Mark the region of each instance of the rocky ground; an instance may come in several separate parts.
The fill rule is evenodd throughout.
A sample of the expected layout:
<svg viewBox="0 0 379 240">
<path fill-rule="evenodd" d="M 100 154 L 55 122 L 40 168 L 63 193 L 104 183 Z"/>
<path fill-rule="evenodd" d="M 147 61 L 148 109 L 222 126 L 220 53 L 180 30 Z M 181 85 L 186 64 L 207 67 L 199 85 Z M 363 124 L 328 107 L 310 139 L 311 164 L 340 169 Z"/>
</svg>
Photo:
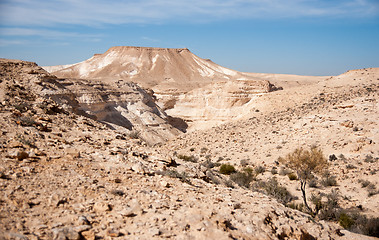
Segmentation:
<svg viewBox="0 0 379 240">
<path fill-rule="evenodd" d="M 266 181 L 274 175 L 281 186 L 286 186 L 293 195 L 298 195 L 297 180 L 289 181 L 287 176 L 276 174 L 270 169 L 283 167 L 276 162 L 277 157 L 285 155 L 299 145 L 309 145 L 317 143 L 327 155 L 335 154 L 338 158 L 331 162 L 330 172 L 337 176 L 338 186 L 314 188 L 310 191 L 328 192 L 337 188 L 344 197 L 341 203 L 344 207 L 359 208 L 362 213 L 377 217 L 378 194 L 368 195 L 367 189 L 360 187 L 358 179 L 369 180 L 376 186 L 378 182 L 377 147 L 377 78 L 347 89 L 332 81 L 336 85 L 330 92 L 320 84 L 323 93 L 311 90 L 287 109 L 279 104 L 282 96 L 297 90 L 277 91 L 266 104 L 276 106 L 265 109 L 262 101 L 257 102 L 256 109 L 248 119 L 216 127 L 206 131 L 198 131 L 182 135 L 176 139 L 151 147 L 135 136 L 111 128 L 105 124 L 67 110 L 63 106 L 35 90 L 37 85 L 50 89 L 58 88 L 55 78 L 33 64 L 19 61 L 1 60 L 0 122 L 1 126 L 0 147 L 0 239 L 157 239 L 162 238 L 185 239 L 369 239 L 369 237 L 352 233 L 345 230 L 335 222 L 312 217 L 308 214 L 285 206 L 281 198 L 275 198 L 250 186 L 241 187 L 219 172 L 218 164 L 227 163 L 235 165 L 237 169 L 248 166 L 265 166 L 265 170 L 255 176 L 255 182 Z M 265 95 L 259 100 L 263 100 L 270 95 Z"/>
</svg>

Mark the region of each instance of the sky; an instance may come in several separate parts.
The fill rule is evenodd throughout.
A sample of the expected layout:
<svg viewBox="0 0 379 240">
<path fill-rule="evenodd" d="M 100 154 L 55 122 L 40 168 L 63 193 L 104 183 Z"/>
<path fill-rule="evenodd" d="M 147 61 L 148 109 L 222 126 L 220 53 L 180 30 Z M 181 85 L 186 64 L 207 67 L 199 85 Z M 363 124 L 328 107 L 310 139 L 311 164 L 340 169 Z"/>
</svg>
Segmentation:
<svg viewBox="0 0 379 240">
<path fill-rule="evenodd" d="M 379 67 L 379 0 L 133 0 L 0 0 L 0 57 L 32 61 L 41 66 L 71 64 L 86 60 L 96 53 L 103 53 L 112 46 L 133 46 L 175 48 L 187 48 L 200 57 L 210 59 L 219 65 L 243 72 L 275 73 L 322 76 L 331 75 L 338 75 L 351 69 Z"/>
</svg>

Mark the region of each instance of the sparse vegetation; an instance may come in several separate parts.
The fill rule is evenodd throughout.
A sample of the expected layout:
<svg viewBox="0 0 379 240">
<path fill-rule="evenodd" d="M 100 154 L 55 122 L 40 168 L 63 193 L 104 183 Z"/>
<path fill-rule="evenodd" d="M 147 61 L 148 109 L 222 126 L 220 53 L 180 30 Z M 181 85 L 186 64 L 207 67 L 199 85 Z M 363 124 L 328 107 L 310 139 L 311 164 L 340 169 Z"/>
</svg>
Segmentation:
<svg viewBox="0 0 379 240">
<path fill-rule="evenodd" d="M 329 174 L 331 173 L 327 171 L 323 174 L 323 178 L 321 180 L 321 184 L 325 187 L 333 186 L 337 186 L 337 183 L 336 176 Z"/>
<path fill-rule="evenodd" d="M 338 157 L 340 160 L 345 161 L 346 159 L 346 157 L 342 154 L 341 153 Z"/>
<path fill-rule="evenodd" d="M 345 213 L 341 213 L 339 217 L 339 220 L 338 221 L 341 226 L 346 229 L 348 229 L 352 227 L 355 222 L 352 217 L 351 217 Z"/>
<path fill-rule="evenodd" d="M 361 183 L 362 188 L 364 188 L 371 184 L 371 182 L 367 180 L 365 180 L 359 179 L 358 182 Z"/>
<path fill-rule="evenodd" d="M 196 157 L 192 155 L 191 156 L 183 155 L 180 154 L 176 156 L 178 157 L 178 158 L 183 160 L 183 161 L 196 163 L 198 161 Z"/>
<path fill-rule="evenodd" d="M 286 204 L 293 200 L 294 198 L 286 188 L 282 186 L 280 186 L 276 178 L 271 178 L 270 180 L 266 181 L 260 181 L 256 182 L 253 186 L 253 190 L 263 191 L 266 194 L 275 198 L 281 202 L 285 204 Z"/>
<path fill-rule="evenodd" d="M 176 178 L 181 179 L 179 180 L 185 183 L 190 184 L 191 184 L 191 182 L 188 177 L 186 173 L 184 172 L 181 173 L 175 170 L 165 170 L 163 171 L 157 171 L 156 173 L 160 175 L 167 176 L 168 176 L 172 178 Z"/>
<path fill-rule="evenodd" d="M 373 163 L 377 162 L 377 158 L 376 160 L 373 156 L 372 158 L 372 155 L 366 155 L 364 161 L 365 162 L 369 163 Z"/>
<path fill-rule="evenodd" d="M 348 169 L 356 169 L 357 167 L 351 164 L 347 164 L 346 167 Z"/>
<path fill-rule="evenodd" d="M 233 173 L 230 175 L 230 179 L 234 182 L 240 186 L 248 188 L 249 187 L 251 182 L 253 181 L 255 177 L 253 176 L 252 171 L 245 171 L 239 172 L 240 171 Z"/>
<path fill-rule="evenodd" d="M 257 175 L 265 172 L 266 171 L 265 167 L 261 166 L 257 166 L 254 170 Z"/>
</svg>

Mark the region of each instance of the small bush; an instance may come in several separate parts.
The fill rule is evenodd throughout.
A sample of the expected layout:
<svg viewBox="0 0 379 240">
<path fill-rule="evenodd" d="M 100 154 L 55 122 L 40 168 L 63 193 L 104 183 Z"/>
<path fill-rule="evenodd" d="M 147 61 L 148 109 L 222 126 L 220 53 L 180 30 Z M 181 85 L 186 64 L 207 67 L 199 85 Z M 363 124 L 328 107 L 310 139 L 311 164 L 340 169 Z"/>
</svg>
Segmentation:
<svg viewBox="0 0 379 240">
<path fill-rule="evenodd" d="M 285 203 L 286 204 L 294 199 L 294 198 L 286 188 L 282 186 L 280 186 L 276 179 L 277 178 L 272 178 L 268 181 L 262 181 L 258 182 L 253 186 L 253 190 L 260 190 L 264 192 L 266 194 L 275 198 L 281 202 Z"/>
<path fill-rule="evenodd" d="M 230 175 L 230 179 L 234 182 L 240 186 L 248 188 L 250 185 L 250 184 L 254 179 L 254 177 L 251 172 L 250 172 L 244 171 L 246 172 L 239 172 L 233 173 Z"/>
<path fill-rule="evenodd" d="M 348 216 L 353 219 L 354 223 L 351 225 L 345 225 L 349 227 L 347 228 L 347 229 L 353 232 L 366 235 L 375 237 L 379 237 L 379 218 L 367 218 L 367 217 L 363 215 L 359 215 L 355 214 L 356 215 Z M 350 222 L 349 220 L 348 223 Z"/>
<path fill-rule="evenodd" d="M 261 166 L 257 166 L 255 169 L 255 172 L 257 175 L 265 172 L 266 168 L 265 170 L 265 167 Z"/>
<path fill-rule="evenodd" d="M 318 188 L 318 183 L 317 178 L 314 178 L 310 180 L 308 184 L 309 187 L 312 188 Z"/>
<path fill-rule="evenodd" d="M 372 155 L 366 155 L 365 159 L 363 160 L 368 163 L 373 163 L 377 162 L 377 159 L 373 158 Z"/>
<path fill-rule="evenodd" d="M 367 180 L 365 180 L 359 179 L 358 182 L 361 183 L 362 188 L 364 188 L 371 184 L 371 182 Z"/>
<path fill-rule="evenodd" d="M 219 163 L 215 163 L 209 160 L 207 160 L 200 165 L 202 165 L 209 169 L 211 169 L 215 167 L 220 166 L 220 165 Z"/>
<path fill-rule="evenodd" d="M 287 175 L 290 180 L 292 181 L 293 180 L 297 180 L 297 175 L 294 173 L 290 173 Z"/>
<path fill-rule="evenodd" d="M 235 167 L 229 164 L 222 164 L 220 167 L 219 172 L 222 174 L 229 175 L 235 172 L 236 172 L 235 168 L 233 168 Z"/>
<path fill-rule="evenodd" d="M 190 156 L 178 154 L 180 155 L 176 156 L 180 159 L 184 160 L 183 161 L 196 163 L 197 161 L 197 159 L 192 155 Z"/>
<path fill-rule="evenodd" d="M 324 187 L 333 186 L 337 186 L 337 183 L 336 176 L 332 175 L 328 172 L 324 172 L 326 173 L 323 176 L 323 180 L 322 178 L 321 183 Z"/>
<path fill-rule="evenodd" d="M 374 195 L 378 194 L 378 189 L 377 191 L 376 187 L 374 183 L 370 183 L 367 185 L 368 195 L 370 197 Z"/>
<path fill-rule="evenodd" d="M 248 164 L 248 160 L 244 159 L 243 158 L 240 162 L 240 164 L 242 167 L 246 167 Z"/>
<path fill-rule="evenodd" d="M 340 196 L 339 195 L 337 191 L 332 191 L 331 193 L 326 195 L 327 201 L 320 204 L 322 205 L 318 206 L 316 204 L 316 207 L 319 207 L 316 212 L 317 213 L 318 213 L 319 218 L 323 220 L 332 220 L 337 219 L 337 215 L 339 214 L 340 210 L 339 204 L 338 201 Z"/>
<path fill-rule="evenodd" d="M 339 220 L 338 221 L 341 226 L 346 229 L 350 229 L 353 225 L 355 223 L 354 219 L 345 213 L 341 213 L 339 217 Z"/>
<path fill-rule="evenodd" d="M 345 161 L 346 159 L 346 157 L 342 154 L 341 153 L 338 157 L 339 159 Z"/>
</svg>

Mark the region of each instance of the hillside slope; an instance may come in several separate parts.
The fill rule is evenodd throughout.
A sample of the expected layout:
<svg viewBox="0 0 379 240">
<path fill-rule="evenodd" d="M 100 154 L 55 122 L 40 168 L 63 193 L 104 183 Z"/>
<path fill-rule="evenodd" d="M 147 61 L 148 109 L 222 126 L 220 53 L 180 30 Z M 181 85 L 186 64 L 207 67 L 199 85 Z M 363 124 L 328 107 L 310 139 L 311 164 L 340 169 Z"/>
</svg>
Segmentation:
<svg viewBox="0 0 379 240">
<path fill-rule="evenodd" d="M 370 239 L 342 230 L 336 224 L 311 219 L 309 215 L 286 207 L 278 201 L 259 192 L 253 192 L 247 189 L 226 187 L 222 184 L 218 185 L 209 180 L 210 175 L 222 182 L 226 180 L 217 170 L 198 163 L 186 161 L 177 155 L 174 149 L 148 147 L 138 139 L 132 139 L 126 134 L 120 133 L 95 120 L 68 110 L 56 96 L 49 98 L 40 93 L 55 92 L 67 83 L 45 73 L 34 64 L 20 61 L 8 60 L 1 60 L 0 122 L 1 126 L 0 147 L 0 239 L 159 239 L 163 238 L 186 239 L 358 239 Z"/>
<path fill-rule="evenodd" d="M 301 200 L 301 194 L 298 181 L 291 181 L 285 172 L 293 171 L 277 161 L 279 157 L 284 157 L 289 153 L 300 147 L 306 148 L 317 146 L 323 150 L 326 157 L 331 156 L 329 171 L 330 176 L 336 180 L 336 186 L 323 186 L 323 181 L 329 179 L 322 175 L 316 176 L 313 188 L 309 188 L 309 197 L 321 193 L 325 196 L 333 191 L 338 191 L 341 206 L 353 212 L 357 210 L 361 214 L 371 217 L 378 217 L 379 199 L 379 130 L 378 86 L 379 80 L 379 68 L 370 68 L 349 71 L 343 74 L 310 84 L 304 85 L 294 85 L 283 90 L 264 95 L 253 100 L 256 110 L 246 114 L 246 118 L 233 121 L 207 130 L 191 132 L 167 143 L 164 148 L 176 150 L 178 154 L 192 156 L 199 158 L 199 162 L 211 161 L 220 164 L 231 164 L 239 169 L 248 168 L 264 167 L 263 174 L 259 176 L 260 181 L 275 178 Z M 370 183 L 372 188 L 365 188 Z"/>
</svg>

